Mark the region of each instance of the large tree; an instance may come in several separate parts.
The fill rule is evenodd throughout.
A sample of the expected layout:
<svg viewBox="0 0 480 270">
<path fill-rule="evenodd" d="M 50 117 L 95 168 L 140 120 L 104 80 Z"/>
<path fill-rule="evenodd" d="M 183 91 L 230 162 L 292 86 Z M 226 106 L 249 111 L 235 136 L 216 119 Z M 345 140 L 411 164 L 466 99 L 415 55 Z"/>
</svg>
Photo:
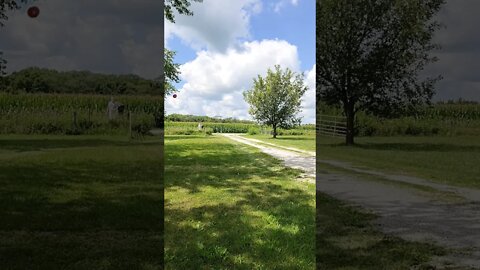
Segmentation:
<svg viewBox="0 0 480 270">
<path fill-rule="evenodd" d="M 259 75 L 253 79 L 253 87 L 243 93 L 245 99 L 250 105 L 249 112 L 255 120 L 263 124 L 272 126 L 273 130 L 273 138 L 277 137 L 277 128 L 288 128 L 300 123 L 301 119 L 297 115 L 301 109 L 301 98 L 307 90 L 303 80 L 303 74 L 298 74 L 287 68 L 284 72 L 279 65 L 275 65 L 275 70 L 268 69 L 265 79 Z"/>
<path fill-rule="evenodd" d="M 384 117 L 389 117 L 401 114 L 429 103 L 434 93 L 434 84 L 440 77 L 429 78 L 420 75 L 425 65 L 437 59 L 428 53 L 439 46 L 432 43 L 433 34 L 440 25 L 433 18 L 443 5 L 443 0 L 317 0 L 317 32 L 316 36 L 317 54 L 317 100 L 332 105 L 341 105 L 347 120 L 346 144 L 354 144 L 354 128 L 355 114 L 361 110 Z"/>
</svg>

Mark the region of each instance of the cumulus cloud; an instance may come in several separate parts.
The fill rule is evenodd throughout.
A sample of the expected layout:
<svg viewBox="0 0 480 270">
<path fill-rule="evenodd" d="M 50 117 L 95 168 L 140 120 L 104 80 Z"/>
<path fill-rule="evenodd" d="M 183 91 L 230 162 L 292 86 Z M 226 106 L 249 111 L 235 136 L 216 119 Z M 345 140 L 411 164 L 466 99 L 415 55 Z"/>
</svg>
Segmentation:
<svg viewBox="0 0 480 270">
<path fill-rule="evenodd" d="M 203 3 L 192 3 L 191 9 L 195 16 L 189 16 L 177 15 L 174 24 L 167 21 L 165 25 L 166 37 L 166 41 L 174 36 L 178 37 L 195 50 L 205 49 L 224 52 L 239 40 L 247 40 L 250 36 L 250 17 L 260 12 L 262 8 L 262 0 L 237 0 L 233 1 L 217 0 L 204 0 Z"/>
<path fill-rule="evenodd" d="M 279 1 L 273 4 L 273 8 L 274 12 L 279 13 L 280 13 L 282 9 L 289 5 L 297 6 L 299 1 L 300 0 L 279 0 Z"/>
<path fill-rule="evenodd" d="M 229 117 L 234 117 L 240 119 L 251 119 L 248 113 L 248 105 L 243 98 L 242 92 L 252 87 L 253 79 L 258 75 L 265 76 L 267 70 L 277 64 L 300 73 L 297 47 L 283 40 L 264 40 L 260 41 L 244 42 L 237 49 L 233 48 L 228 49 L 225 53 L 208 51 L 199 51 L 195 59 L 181 66 L 181 78 L 185 83 L 181 88 L 177 99 L 170 97 L 166 99 L 166 107 L 167 113 L 177 113 Z M 313 67 L 306 76 L 306 83 L 310 88 L 304 102 L 305 109 L 302 115 L 310 120 L 315 117 L 314 110 L 315 105 L 314 98 L 314 74 L 315 68 Z"/>
<path fill-rule="evenodd" d="M 303 123 L 307 123 L 314 124 L 316 117 L 316 88 L 315 83 L 316 65 L 313 65 L 312 69 L 305 73 L 305 84 L 308 88 L 302 99 L 302 111 L 299 115 L 303 117 L 302 120 Z"/>
</svg>

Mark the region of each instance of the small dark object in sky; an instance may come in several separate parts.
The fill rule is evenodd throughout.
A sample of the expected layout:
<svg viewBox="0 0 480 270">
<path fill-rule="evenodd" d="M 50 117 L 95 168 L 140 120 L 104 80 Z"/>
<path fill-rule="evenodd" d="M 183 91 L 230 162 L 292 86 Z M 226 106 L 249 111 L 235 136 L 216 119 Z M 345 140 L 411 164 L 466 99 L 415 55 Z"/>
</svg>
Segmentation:
<svg viewBox="0 0 480 270">
<path fill-rule="evenodd" d="M 35 6 L 33 6 L 29 8 L 27 12 L 29 17 L 34 18 L 38 17 L 38 16 L 40 12 L 39 8 Z"/>
<path fill-rule="evenodd" d="M 177 94 L 173 94 L 173 98 L 176 98 L 177 96 Z"/>
</svg>

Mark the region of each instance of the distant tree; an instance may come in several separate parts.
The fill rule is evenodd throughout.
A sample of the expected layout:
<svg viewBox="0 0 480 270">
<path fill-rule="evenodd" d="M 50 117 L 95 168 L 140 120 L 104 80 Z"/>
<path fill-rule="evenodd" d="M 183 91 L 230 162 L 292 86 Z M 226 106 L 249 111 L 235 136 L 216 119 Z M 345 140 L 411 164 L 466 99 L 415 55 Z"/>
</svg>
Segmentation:
<svg viewBox="0 0 480 270">
<path fill-rule="evenodd" d="M 266 125 L 272 126 L 273 130 L 273 138 L 277 137 L 277 128 L 288 128 L 300 124 L 301 120 L 297 115 L 301 109 L 301 98 L 307 90 L 303 80 L 303 74 L 296 74 L 287 68 L 284 72 L 277 64 L 274 71 L 268 69 L 266 77 L 262 78 L 260 75 L 253 79 L 253 87 L 243 93 L 245 101 L 250 104 L 249 112 L 256 121 Z"/>
<path fill-rule="evenodd" d="M 361 110 L 380 116 L 387 117 L 396 116 L 430 102 L 434 92 L 434 84 L 441 77 L 420 79 L 419 73 L 427 63 L 433 62 L 437 58 L 429 56 L 429 51 L 439 47 L 432 43 L 433 34 L 440 25 L 433 18 L 443 5 L 444 0 L 317 0 L 317 32 L 316 36 L 317 88 L 317 100 L 332 105 L 341 105 L 347 120 L 346 144 L 354 144 L 354 126 L 355 114 Z"/>
</svg>

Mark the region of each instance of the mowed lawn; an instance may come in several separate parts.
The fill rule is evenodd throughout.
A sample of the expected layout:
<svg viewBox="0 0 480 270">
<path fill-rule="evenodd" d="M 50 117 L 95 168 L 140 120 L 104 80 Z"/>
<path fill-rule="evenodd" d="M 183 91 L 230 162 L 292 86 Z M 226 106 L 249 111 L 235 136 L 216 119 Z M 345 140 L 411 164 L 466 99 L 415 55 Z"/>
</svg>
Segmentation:
<svg viewBox="0 0 480 270">
<path fill-rule="evenodd" d="M 469 187 L 480 188 L 480 136 L 472 137 L 364 137 L 356 138 L 356 146 L 345 146 L 342 138 L 318 137 L 317 143 L 318 153 L 317 158 L 346 161 L 358 166 L 363 166 L 389 172 L 416 176 L 442 183 Z"/>
<path fill-rule="evenodd" d="M 0 269 L 162 269 L 163 241 L 163 225 L 162 146 L 161 139 L 147 139 L 135 142 L 129 142 L 124 138 L 94 136 L 0 136 Z"/>
<path fill-rule="evenodd" d="M 247 138 L 251 138 L 274 144 L 281 146 L 297 148 L 303 150 L 315 152 L 316 148 L 316 144 L 315 143 L 316 139 L 315 134 L 307 135 L 278 135 L 277 138 L 273 138 L 272 135 L 260 134 L 254 135 L 243 135 Z"/>
<path fill-rule="evenodd" d="M 192 136 L 166 136 L 165 141 L 166 168 L 165 174 L 165 269 L 315 269 L 315 184 L 297 181 L 300 171 L 283 167 L 280 162 L 254 148 L 248 147 L 219 136 L 200 137 Z"/>
</svg>

